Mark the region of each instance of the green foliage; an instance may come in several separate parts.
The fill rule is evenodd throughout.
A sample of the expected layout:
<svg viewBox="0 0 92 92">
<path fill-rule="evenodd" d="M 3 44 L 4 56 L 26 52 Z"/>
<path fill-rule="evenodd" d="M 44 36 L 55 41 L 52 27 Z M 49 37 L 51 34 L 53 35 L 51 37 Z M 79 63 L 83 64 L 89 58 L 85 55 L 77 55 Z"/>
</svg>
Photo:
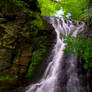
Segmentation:
<svg viewBox="0 0 92 92">
<path fill-rule="evenodd" d="M 54 16 L 54 15 L 56 11 L 56 10 L 60 9 L 61 5 L 62 4 L 54 2 L 51 0 L 37 0 L 39 4 L 39 6 L 41 10 L 41 14 L 43 15 Z"/>
<path fill-rule="evenodd" d="M 33 52 L 32 56 L 32 60 L 29 66 L 28 71 L 26 75 L 26 78 L 30 78 L 32 75 L 34 71 L 37 67 L 38 64 L 40 64 L 43 58 L 43 56 L 46 51 L 46 44 L 45 46 L 44 41 L 48 38 L 45 36 L 41 36 L 37 38 L 36 37 L 34 43 L 36 43 L 35 46 L 36 50 Z"/>
<path fill-rule="evenodd" d="M 31 29 L 37 31 L 35 30 L 42 29 L 44 28 L 42 19 L 39 12 L 33 12 L 32 14 L 35 19 L 31 21 L 30 22 L 30 27 Z"/>
<path fill-rule="evenodd" d="M 77 0 L 62 0 L 61 3 L 61 4 L 63 7 L 65 13 L 66 15 L 68 11 L 69 12 L 72 14 L 72 19 L 79 19 L 81 14 L 83 13 L 83 9 L 85 9 L 86 5 L 86 0 L 79 0 L 81 1 Z"/>
<path fill-rule="evenodd" d="M 91 30 L 92 29 L 91 25 L 92 27 L 92 6 L 88 7 L 90 8 L 86 8 L 81 16 L 81 19 L 85 21 L 88 28 L 89 26 Z"/>
<path fill-rule="evenodd" d="M 64 10 L 65 16 L 69 11 L 72 15 L 72 18 L 77 19 L 79 19 L 80 15 L 83 13 L 83 9 L 85 9 L 86 4 L 86 0 L 79 0 L 81 1 L 77 0 L 61 0 L 58 2 L 54 2 L 54 0 L 53 1 L 51 0 L 38 0 L 39 6 L 41 10 L 42 15 L 55 16 L 55 12 L 60 9 L 61 6 Z"/>
<path fill-rule="evenodd" d="M 92 18 L 92 7 L 85 9 L 81 17 L 82 19 L 87 20 L 88 18 Z"/>
<path fill-rule="evenodd" d="M 86 69 L 91 66 L 92 66 L 92 40 L 88 39 L 90 40 L 86 40 L 83 36 L 79 35 L 76 36 L 78 37 L 74 37 L 70 35 L 68 36 L 67 37 L 65 36 L 64 35 L 65 41 L 63 42 L 67 44 L 65 50 L 64 48 L 65 53 L 69 54 L 69 53 L 80 56 L 85 62 L 84 64 L 84 68 Z"/>
<path fill-rule="evenodd" d="M 39 63 L 39 62 L 42 58 L 41 57 L 41 53 L 38 51 L 34 51 L 33 54 L 32 59 L 32 63 L 30 65 L 26 76 L 27 78 L 31 76 L 35 68 Z"/>
<path fill-rule="evenodd" d="M 29 67 L 28 70 L 26 77 L 28 78 L 31 77 L 31 76 L 36 68 L 39 63 L 40 65 L 40 63 L 42 59 L 43 54 L 45 51 L 45 49 L 41 50 L 43 51 L 34 51 L 33 54 L 32 58 L 32 62 Z"/>
</svg>

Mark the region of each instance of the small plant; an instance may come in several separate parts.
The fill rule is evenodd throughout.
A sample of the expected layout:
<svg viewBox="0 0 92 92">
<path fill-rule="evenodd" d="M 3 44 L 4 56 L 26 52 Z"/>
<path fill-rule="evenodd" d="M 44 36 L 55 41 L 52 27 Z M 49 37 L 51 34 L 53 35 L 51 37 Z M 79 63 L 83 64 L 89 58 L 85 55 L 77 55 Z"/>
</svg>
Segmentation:
<svg viewBox="0 0 92 92">
<path fill-rule="evenodd" d="M 41 53 L 38 51 L 34 51 L 33 54 L 32 58 L 32 62 L 29 67 L 28 72 L 26 76 L 26 77 L 30 77 L 32 74 L 36 66 L 38 65 L 42 58 L 41 57 Z"/>
<path fill-rule="evenodd" d="M 65 50 L 64 48 L 65 53 L 69 54 L 69 53 L 80 56 L 85 62 L 83 66 L 86 70 L 88 67 L 92 67 L 92 40 L 88 39 L 90 40 L 86 40 L 83 36 L 79 35 L 76 36 L 78 37 L 74 37 L 70 35 L 68 36 L 62 36 L 65 38 L 64 43 L 66 43 L 67 44 Z"/>
<path fill-rule="evenodd" d="M 37 46 L 34 46 L 38 49 L 34 51 L 32 55 L 32 59 L 29 66 L 28 71 L 26 75 L 26 78 L 30 78 L 32 75 L 34 71 L 35 69 L 36 71 L 36 68 L 41 62 L 43 58 L 43 56 L 46 51 L 46 44 L 45 46 L 44 41 L 48 38 L 45 36 L 41 36 L 36 39 L 35 37 L 34 41 L 35 39 L 34 43 L 35 42 Z"/>
</svg>

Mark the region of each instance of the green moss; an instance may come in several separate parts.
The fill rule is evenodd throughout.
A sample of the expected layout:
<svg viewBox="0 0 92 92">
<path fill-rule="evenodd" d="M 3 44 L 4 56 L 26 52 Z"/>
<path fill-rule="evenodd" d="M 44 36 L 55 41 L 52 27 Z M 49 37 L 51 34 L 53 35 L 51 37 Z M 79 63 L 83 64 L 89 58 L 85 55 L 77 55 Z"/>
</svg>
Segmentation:
<svg viewBox="0 0 92 92">
<path fill-rule="evenodd" d="M 40 64 L 43 58 L 43 54 L 46 52 L 46 48 L 43 49 L 39 50 L 41 51 L 34 51 L 32 57 L 32 61 L 30 65 L 29 66 L 28 71 L 26 75 L 26 78 L 30 78 L 32 75 L 38 64 L 39 65 Z"/>
<path fill-rule="evenodd" d="M 7 75 L 3 76 L 0 76 L 0 81 L 5 81 L 5 80 L 9 81 L 18 79 L 18 76 L 16 75 L 13 76 Z"/>
<path fill-rule="evenodd" d="M 25 6 L 29 7 L 28 3 L 27 3 L 24 1 L 19 0 L 15 0 L 15 3 L 20 6 Z"/>
<path fill-rule="evenodd" d="M 7 90 L 15 85 L 17 81 L 18 77 L 17 75 L 9 76 L 11 75 L 4 75 L 6 76 L 2 75 L 0 77 L 0 92 L 6 92 Z"/>
<path fill-rule="evenodd" d="M 27 78 L 31 76 L 34 71 L 34 70 L 36 67 L 40 62 L 42 58 L 41 57 L 41 52 L 37 51 L 34 51 L 33 54 L 32 58 L 32 62 L 29 67 L 28 72 L 26 76 Z"/>
<path fill-rule="evenodd" d="M 36 69 L 37 67 L 42 61 L 44 57 L 44 55 L 46 52 L 46 42 L 45 42 L 47 38 L 46 36 L 38 36 L 40 37 L 35 37 L 33 41 L 34 42 L 33 45 L 34 45 L 33 48 L 35 45 L 35 49 L 32 54 L 32 59 L 29 66 L 28 71 L 26 75 L 26 78 L 30 78 Z"/>
</svg>

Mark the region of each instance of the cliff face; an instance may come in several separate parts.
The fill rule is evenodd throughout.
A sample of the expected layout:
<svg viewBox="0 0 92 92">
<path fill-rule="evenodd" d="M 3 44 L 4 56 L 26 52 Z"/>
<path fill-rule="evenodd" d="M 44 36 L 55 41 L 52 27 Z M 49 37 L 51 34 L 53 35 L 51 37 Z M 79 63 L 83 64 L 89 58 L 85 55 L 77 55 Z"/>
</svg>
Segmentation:
<svg viewBox="0 0 92 92">
<path fill-rule="evenodd" d="M 39 11 L 39 10 L 36 5 L 36 2 L 31 0 L 31 1 L 28 2 L 25 0 L 30 6 L 29 7 L 27 7 L 21 3 L 17 2 L 13 2 L 16 0 L 7 0 L 7 2 L 4 0 L 2 1 L 0 0 L 1 4 L 0 5 L 0 92 L 2 91 L 5 92 L 11 89 L 15 88 L 20 85 L 24 82 L 28 80 L 29 77 L 29 80 L 32 75 L 33 77 L 33 70 L 29 76 L 30 73 L 30 69 L 29 68 L 33 62 L 34 60 L 34 58 L 41 58 L 40 61 L 42 61 L 42 58 L 40 57 L 44 57 L 44 54 L 47 53 L 48 46 L 49 47 L 51 48 L 52 44 L 51 46 L 52 43 L 48 44 L 50 39 L 53 39 L 55 35 L 54 34 L 52 38 L 50 35 L 53 34 L 52 30 L 44 30 L 44 25 L 43 27 L 41 17 Z M 36 67 L 36 66 L 42 62 L 39 62 L 31 68 L 35 71 L 37 70 Z M 32 6 L 30 5 L 34 5 L 35 6 Z M 27 77 L 25 76 L 28 75 Z M 38 74 L 39 76 L 39 73 Z M 12 88 L 11 87 L 12 85 Z"/>
<path fill-rule="evenodd" d="M 34 82 L 34 80 L 38 80 L 40 78 L 44 71 L 48 63 L 47 60 L 47 58 L 51 50 L 55 40 L 56 34 L 57 33 L 53 32 L 53 28 L 44 22 L 42 20 L 39 9 L 37 6 L 37 4 L 36 0 L 22 0 L 20 1 L 25 1 L 30 6 L 26 6 L 21 3 L 9 2 L 12 0 L 7 0 L 7 3 L 6 0 L 0 0 L 1 4 L 0 5 L 0 92 L 10 92 L 10 90 L 22 85 L 25 86 L 24 84 L 30 80 L 30 82 Z M 91 78 L 91 70 L 89 73 L 89 79 L 90 85 L 92 85 Z M 87 36 L 91 35 L 90 34 L 88 30 L 87 33 L 84 34 Z M 45 57 L 44 61 L 46 62 L 43 62 L 43 60 L 44 56 Z M 18 92 L 16 88 L 15 92 Z M 35 61 L 37 63 L 32 63 Z M 39 56 L 40 58 L 38 58 Z M 43 58 L 41 58 L 42 56 Z M 13 92 L 12 90 L 11 92 Z"/>
<path fill-rule="evenodd" d="M 29 58 L 32 54 L 31 52 L 25 49 L 28 44 L 29 46 L 29 43 L 25 44 L 28 39 L 30 39 L 29 33 L 30 35 L 30 30 L 27 29 L 29 29 L 28 27 L 29 19 L 31 22 L 31 17 L 28 12 L 25 12 L 23 8 L 25 7 L 15 5 L 15 6 L 10 9 L 13 10 L 12 8 L 16 8 L 15 12 L 10 12 L 5 8 L 1 8 L 0 17 L 0 82 L 1 82 L 0 86 L 0 90 L 5 89 L 9 87 L 9 83 L 10 85 L 15 84 L 16 84 L 16 82 L 18 78 L 18 76 L 22 76 L 26 71 L 27 65 L 28 67 Z M 6 9 L 7 12 L 3 11 L 4 10 Z M 27 10 L 26 7 L 25 10 Z M 7 84 L 6 82 L 7 80 Z"/>
</svg>

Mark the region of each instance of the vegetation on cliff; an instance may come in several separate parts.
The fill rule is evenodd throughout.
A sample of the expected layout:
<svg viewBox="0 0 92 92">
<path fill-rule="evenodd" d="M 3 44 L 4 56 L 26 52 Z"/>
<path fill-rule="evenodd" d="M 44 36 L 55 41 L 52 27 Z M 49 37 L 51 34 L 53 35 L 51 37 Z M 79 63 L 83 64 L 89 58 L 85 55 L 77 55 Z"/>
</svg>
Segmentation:
<svg viewBox="0 0 92 92">
<path fill-rule="evenodd" d="M 80 17 L 83 13 L 83 12 L 86 7 L 85 8 L 86 4 L 86 0 L 80 0 L 80 3 L 79 0 L 60 0 L 57 2 L 54 1 L 56 0 L 38 0 L 39 6 L 41 10 L 41 13 L 42 15 L 55 16 L 56 11 L 60 9 L 62 6 L 64 13 L 63 17 L 64 16 L 65 17 L 67 13 L 71 13 L 72 14 L 72 18 L 75 19 L 80 19 Z"/>
<path fill-rule="evenodd" d="M 60 14 L 65 18 L 68 12 L 72 14 L 71 18 L 75 19 L 82 20 L 86 23 L 87 27 L 85 28 L 87 28 L 86 33 L 89 27 L 91 31 L 92 28 L 92 7 L 91 0 L 88 2 L 85 0 L 61 0 L 58 2 L 57 2 L 54 0 L 27 0 L 0 0 L 0 84 L 0 91 L 9 90 L 10 87 L 11 89 L 11 85 L 16 85 L 17 82 L 23 79 L 31 78 L 38 65 L 43 61 L 44 56 L 46 53 L 48 47 L 46 47 L 48 43 L 48 34 L 46 30 L 44 30 L 44 24 L 41 17 L 42 15 L 55 16 L 57 10 L 58 10 L 62 7 L 64 11 L 64 15 Z M 71 53 L 70 52 L 71 48 L 72 49 L 72 53 L 81 56 L 85 61 L 85 67 L 88 67 L 89 64 L 92 59 L 92 52 L 91 54 L 92 48 L 92 35 L 89 39 L 91 40 L 87 40 L 79 36 L 76 38 L 69 36 L 68 39 L 65 40 L 65 43 L 68 44 L 65 50 L 65 52 Z M 32 4 L 36 3 L 36 7 Z M 74 48 L 77 51 L 75 52 L 74 53 Z M 74 43 L 70 42 L 73 41 Z M 81 39 L 80 41 L 78 40 Z M 6 82 L 7 80 L 7 84 Z"/>
<path fill-rule="evenodd" d="M 84 68 L 87 69 L 89 68 L 87 67 L 92 67 L 92 39 L 88 39 L 84 38 L 85 37 L 81 35 L 77 35 L 77 37 L 74 37 L 70 35 L 68 36 L 67 36 L 62 35 L 60 36 L 65 38 L 64 44 L 65 42 L 67 44 L 65 50 L 64 48 L 65 53 L 70 54 L 70 53 L 80 57 L 85 61 L 83 65 Z"/>
<path fill-rule="evenodd" d="M 0 37 L 0 92 L 3 91 L 11 89 L 11 86 L 14 87 L 14 85 L 18 84 L 17 86 L 21 84 L 18 82 L 23 82 L 20 80 L 24 79 L 24 82 L 26 78 L 30 78 L 33 72 L 33 70 L 35 70 L 37 65 L 42 61 L 43 57 L 43 55 L 46 51 L 46 45 L 47 39 L 46 35 L 44 31 L 42 31 L 44 28 L 41 17 L 40 18 L 40 13 L 38 10 L 40 9 L 36 9 L 36 11 L 33 10 L 29 8 L 29 4 L 26 2 L 22 0 L 0 0 Z M 7 84 L 6 82 L 7 80 Z M 16 86 L 15 87 L 16 89 Z"/>
</svg>

